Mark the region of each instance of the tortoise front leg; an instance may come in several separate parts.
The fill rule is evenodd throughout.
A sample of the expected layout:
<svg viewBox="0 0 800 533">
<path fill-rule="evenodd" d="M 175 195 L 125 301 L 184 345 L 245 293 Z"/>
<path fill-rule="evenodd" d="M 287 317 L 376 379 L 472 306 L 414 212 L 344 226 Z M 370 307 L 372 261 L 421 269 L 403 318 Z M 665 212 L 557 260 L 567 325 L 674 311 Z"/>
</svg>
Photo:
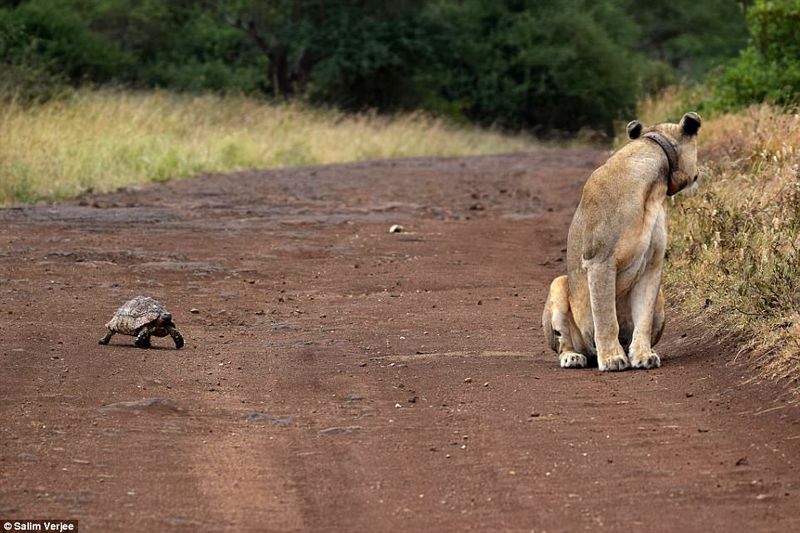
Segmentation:
<svg viewBox="0 0 800 533">
<path fill-rule="evenodd" d="M 184 345 L 184 339 L 178 331 L 172 324 L 166 328 L 169 334 L 175 343 L 176 349 L 181 349 Z"/>
<path fill-rule="evenodd" d="M 115 332 L 109 329 L 105 335 L 99 340 L 99 344 L 106 345 L 110 342 L 110 340 L 115 333 Z"/>
<path fill-rule="evenodd" d="M 148 348 L 151 346 L 150 339 L 154 329 L 152 326 L 146 325 L 141 328 L 138 333 L 134 342 L 135 346 L 142 348 Z"/>
</svg>

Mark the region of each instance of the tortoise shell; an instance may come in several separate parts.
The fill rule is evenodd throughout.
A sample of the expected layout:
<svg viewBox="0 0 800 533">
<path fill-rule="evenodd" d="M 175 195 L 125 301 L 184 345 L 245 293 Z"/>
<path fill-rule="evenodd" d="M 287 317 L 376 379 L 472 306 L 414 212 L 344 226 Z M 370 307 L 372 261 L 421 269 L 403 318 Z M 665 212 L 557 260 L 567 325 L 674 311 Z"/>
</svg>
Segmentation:
<svg viewBox="0 0 800 533">
<path fill-rule="evenodd" d="M 168 312 L 162 304 L 153 298 L 142 296 L 137 296 L 126 303 L 118 309 L 112 318 L 106 325 L 109 330 L 118 333 L 128 335 L 136 335 L 136 331 L 143 326 L 157 319 L 163 314 Z"/>
</svg>

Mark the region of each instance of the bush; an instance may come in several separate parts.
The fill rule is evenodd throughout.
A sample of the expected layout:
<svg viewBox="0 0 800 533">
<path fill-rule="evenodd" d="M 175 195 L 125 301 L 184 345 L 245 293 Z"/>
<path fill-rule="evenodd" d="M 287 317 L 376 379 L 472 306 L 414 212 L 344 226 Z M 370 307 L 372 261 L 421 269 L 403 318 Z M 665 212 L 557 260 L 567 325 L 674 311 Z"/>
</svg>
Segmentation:
<svg viewBox="0 0 800 533">
<path fill-rule="evenodd" d="M 96 3 L 87 15 L 95 32 L 118 45 L 136 59 L 127 71 L 115 73 L 119 80 L 137 87 L 163 87 L 187 91 L 211 90 L 224 92 L 229 91 L 248 93 L 266 89 L 268 83 L 264 75 L 267 69 L 265 60 L 244 37 L 240 31 L 222 20 L 201 3 L 183 0 L 106 0 Z"/>
<path fill-rule="evenodd" d="M 28 72 L 37 72 L 46 77 L 58 78 L 76 83 L 106 81 L 113 78 L 115 72 L 124 71 L 130 61 L 115 43 L 107 40 L 91 30 L 86 21 L 68 0 L 61 1 L 47 0 L 32 0 L 21 4 L 14 10 L 0 9 L 0 56 L 5 64 L 14 65 Z"/>
<path fill-rule="evenodd" d="M 6 99 L 10 98 L 22 102 L 33 102 L 47 100 L 60 91 L 64 84 L 65 78 L 54 66 L 52 62 L 38 56 L 28 40 L 25 24 L 17 17 L 7 11 L 0 10 L 0 98 Z"/>
<path fill-rule="evenodd" d="M 442 100 L 459 102 L 459 109 L 471 120 L 513 129 L 524 128 L 540 132 L 564 131 L 574 132 L 585 126 L 611 132 L 613 119 L 632 114 L 636 102 L 638 77 L 636 56 L 628 47 L 637 30 L 631 19 L 613 2 L 597 6 L 582 0 L 571 0 L 562 2 L 466 0 L 462 2 L 440 2 L 427 11 L 431 26 L 438 26 L 445 46 L 437 46 L 438 62 L 428 79 L 439 80 L 435 92 Z"/>
<path fill-rule="evenodd" d="M 332 104 L 342 109 L 358 111 L 371 108 L 387 111 L 418 108 L 421 104 L 421 94 L 414 77 L 432 57 L 431 40 L 426 27 L 419 22 L 418 11 L 412 2 L 410 6 L 396 6 L 392 9 L 370 6 L 329 8 L 326 17 L 311 21 L 316 28 L 309 40 L 307 54 L 314 61 L 309 70 L 309 82 L 304 91 L 311 101 Z"/>
<path fill-rule="evenodd" d="M 797 105 L 800 94 L 800 34 L 797 30 L 800 26 L 800 0 L 757 0 L 748 13 L 748 25 L 751 35 L 751 43 L 734 64 L 723 71 L 714 83 L 713 107 L 721 109 L 736 109 L 753 103 L 766 102 L 786 106 Z"/>
<path fill-rule="evenodd" d="M 800 116 L 763 104 L 734 113 L 719 114 L 705 123 L 698 139 L 707 158 L 701 176 L 700 194 L 677 196 L 670 223 L 669 264 L 665 274 L 668 293 L 682 302 L 682 307 L 717 331 L 738 335 L 742 340 L 741 351 L 758 358 L 769 377 L 795 379 L 793 389 L 800 394 L 797 380 L 800 376 L 800 217 L 800 149 Z"/>
</svg>

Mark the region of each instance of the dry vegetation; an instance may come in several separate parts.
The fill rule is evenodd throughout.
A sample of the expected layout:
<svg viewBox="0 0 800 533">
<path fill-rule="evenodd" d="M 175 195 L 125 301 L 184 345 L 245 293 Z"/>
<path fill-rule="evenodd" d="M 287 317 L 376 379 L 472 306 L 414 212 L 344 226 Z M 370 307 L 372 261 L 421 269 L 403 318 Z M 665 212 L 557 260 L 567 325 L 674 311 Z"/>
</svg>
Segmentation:
<svg viewBox="0 0 800 533">
<path fill-rule="evenodd" d="M 163 92 L 95 91 L 81 90 L 70 97 L 31 107 L 0 101 L 0 205 L 76 196 L 87 191 L 106 191 L 128 185 L 165 180 L 214 171 L 318 164 L 393 157 L 483 154 L 527 150 L 533 146 L 532 138 L 514 137 L 470 127 L 455 127 L 419 113 L 385 117 L 370 114 L 352 115 L 311 110 L 298 105 L 273 105 L 245 97 L 184 96 Z"/>
<path fill-rule="evenodd" d="M 766 376 L 783 381 L 796 393 L 800 367 L 800 200 L 800 115 L 765 105 L 759 105 L 737 113 L 720 115 L 704 122 L 701 134 L 702 181 L 694 194 L 679 196 L 672 211 L 670 255 L 666 278 L 669 293 L 688 311 L 716 329 L 716 333 L 729 333 L 744 341 L 741 353 L 753 358 Z M 660 101 L 645 102 L 641 115 L 650 120 L 679 117 L 687 99 L 685 94 L 673 93 Z"/>
</svg>

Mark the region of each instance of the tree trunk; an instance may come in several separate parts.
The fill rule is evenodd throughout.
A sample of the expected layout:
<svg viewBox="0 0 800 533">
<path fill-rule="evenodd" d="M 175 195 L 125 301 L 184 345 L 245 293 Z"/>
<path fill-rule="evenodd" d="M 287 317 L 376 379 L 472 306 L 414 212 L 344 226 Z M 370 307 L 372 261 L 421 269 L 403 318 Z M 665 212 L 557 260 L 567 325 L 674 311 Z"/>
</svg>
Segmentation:
<svg viewBox="0 0 800 533">
<path fill-rule="evenodd" d="M 271 49 L 268 53 L 269 64 L 268 69 L 268 74 L 273 86 L 273 92 L 276 97 L 289 98 L 293 93 L 293 86 L 290 79 L 288 55 L 287 50 L 283 47 L 276 47 Z"/>
</svg>

